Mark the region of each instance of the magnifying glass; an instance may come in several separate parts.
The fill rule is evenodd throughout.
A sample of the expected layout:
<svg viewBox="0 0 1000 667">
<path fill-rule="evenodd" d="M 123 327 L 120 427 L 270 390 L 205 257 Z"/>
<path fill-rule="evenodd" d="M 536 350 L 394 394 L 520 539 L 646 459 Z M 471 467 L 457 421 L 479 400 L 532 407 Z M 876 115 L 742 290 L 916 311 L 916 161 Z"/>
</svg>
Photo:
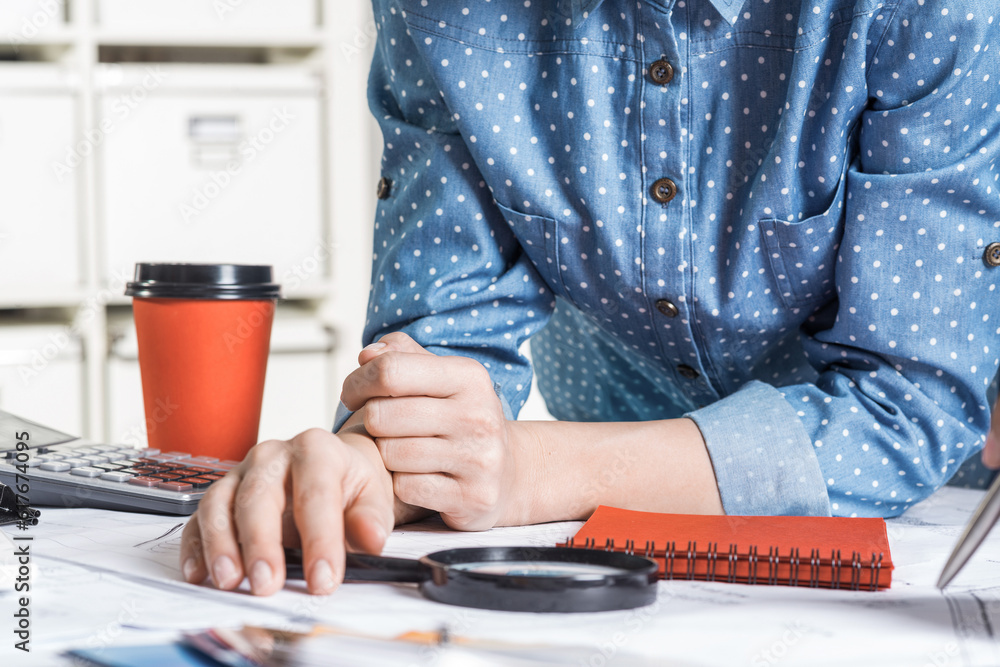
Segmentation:
<svg viewBox="0 0 1000 667">
<path fill-rule="evenodd" d="M 648 605 L 655 601 L 658 565 L 653 561 L 639 556 L 617 552 L 557 547 L 484 547 L 453 549 L 435 552 L 417 560 L 347 553 L 345 582 L 376 582 L 417 583 L 423 595 L 429 599 L 447 604 L 494 610 L 540 612 L 591 612 L 629 609 Z M 286 578 L 304 580 L 301 549 L 286 549 Z"/>
</svg>

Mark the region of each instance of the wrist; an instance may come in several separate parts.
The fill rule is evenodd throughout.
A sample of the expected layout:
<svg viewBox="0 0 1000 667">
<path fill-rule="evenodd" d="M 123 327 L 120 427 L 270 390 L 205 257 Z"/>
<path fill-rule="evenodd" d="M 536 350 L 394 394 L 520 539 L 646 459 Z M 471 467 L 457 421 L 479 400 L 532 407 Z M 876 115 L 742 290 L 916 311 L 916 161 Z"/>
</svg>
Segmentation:
<svg viewBox="0 0 1000 667">
<path fill-rule="evenodd" d="M 545 493 L 545 460 L 541 441 L 529 422 L 522 422 L 507 420 L 508 445 L 512 454 L 513 476 L 513 485 L 507 490 L 508 502 L 506 510 L 499 520 L 498 525 L 527 525 L 549 521 L 547 509 L 542 501 Z"/>
</svg>

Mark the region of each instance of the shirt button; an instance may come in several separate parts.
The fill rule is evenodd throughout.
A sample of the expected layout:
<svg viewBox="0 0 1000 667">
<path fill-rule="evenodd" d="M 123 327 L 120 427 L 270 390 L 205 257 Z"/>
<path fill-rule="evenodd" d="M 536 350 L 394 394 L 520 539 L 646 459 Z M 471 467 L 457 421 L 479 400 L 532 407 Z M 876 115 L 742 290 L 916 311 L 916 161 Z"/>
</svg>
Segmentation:
<svg viewBox="0 0 1000 667">
<path fill-rule="evenodd" d="M 384 177 L 379 180 L 377 187 L 377 198 L 383 200 L 388 199 L 390 195 L 392 183 L 391 179 Z"/>
<path fill-rule="evenodd" d="M 675 304 L 668 300 L 664 299 L 660 299 L 655 302 L 655 305 L 659 312 L 668 317 L 676 317 L 679 313 L 679 311 Z"/>
<path fill-rule="evenodd" d="M 680 364 L 677 368 L 678 373 L 685 378 L 691 380 L 698 378 L 700 374 L 697 370 L 690 366 L 685 364 Z"/>
<path fill-rule="evenodd" d="M 677 186 L 670 178 L 661 178 L 653 183 L 650 190 L 653 199 L 660 203 L 665 204 L 671 201 L 677 195 Z"/>
<path fill-rule="evenodd" d="M 650 76 L 653 82 L 659 85 L 665 85 L 671 82 L 674 75 L 674 71 L 672 66 L 667 60 L 657 60 L 650 67 Z"/>
<path fill-rule="evenodd" d="M 983 257 L 984 262 L 987 266 L 994 267 L 1000 266 L 1000 242 L 995 242 L 988 245 L 985 250 Z"/>
</svg>

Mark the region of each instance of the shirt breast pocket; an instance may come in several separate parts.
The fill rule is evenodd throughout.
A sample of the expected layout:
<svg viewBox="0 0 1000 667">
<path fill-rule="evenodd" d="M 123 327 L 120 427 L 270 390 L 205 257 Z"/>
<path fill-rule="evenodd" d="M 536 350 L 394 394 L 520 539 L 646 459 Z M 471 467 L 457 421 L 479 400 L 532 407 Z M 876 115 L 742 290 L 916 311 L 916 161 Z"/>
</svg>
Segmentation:
<svg viewBox="0 0 1000 667">
<path fill-rule="evenodd" d="M 780 297 L 785 306 L 792 309 L 805 309 L 815 307 L 830 300 L 835 294 L 834 272 L 837 252 L 843 233 L 842 221 L 833 210 L 795 223 L 773 218 L 760 219 L 759 224 L 763 248 Z"/>
<path fill-rule="evenodd" d="M 553 218 L 532 214 L 522 213 L 496 202 L 497 207 L 540 276 L 554 293 L 561 293 L 561 282 L 558 257 L 557 222 Z"/>
</svg>

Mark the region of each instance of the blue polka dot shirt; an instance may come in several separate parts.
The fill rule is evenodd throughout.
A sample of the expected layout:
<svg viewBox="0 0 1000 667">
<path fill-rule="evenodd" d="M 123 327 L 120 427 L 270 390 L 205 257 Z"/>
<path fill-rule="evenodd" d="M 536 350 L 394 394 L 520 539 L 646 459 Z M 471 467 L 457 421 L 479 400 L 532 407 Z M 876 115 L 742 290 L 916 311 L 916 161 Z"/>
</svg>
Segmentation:
<svg viewBox="0 0 1000 667">
<path fill-rule="evenodd" d="M 534 371 L 551 413 L 564 420 L 630 421 L 690 417 L 705 438 L 727 514 L 897 515 L 944 484 L 984 444 L 998 363 L 1000 243 L 1000 15 L 996 0 L 550 0 L 374 0 L 378 37 L 369 88 L 370 105 L 385 135 L 365 343 L 391 331 L 404 331 L 436 354 L 469 355 L 485 365 L 511 418 L 529 394 L 533 366 L 518 350 L 530 338 Z"/>
</svg>

